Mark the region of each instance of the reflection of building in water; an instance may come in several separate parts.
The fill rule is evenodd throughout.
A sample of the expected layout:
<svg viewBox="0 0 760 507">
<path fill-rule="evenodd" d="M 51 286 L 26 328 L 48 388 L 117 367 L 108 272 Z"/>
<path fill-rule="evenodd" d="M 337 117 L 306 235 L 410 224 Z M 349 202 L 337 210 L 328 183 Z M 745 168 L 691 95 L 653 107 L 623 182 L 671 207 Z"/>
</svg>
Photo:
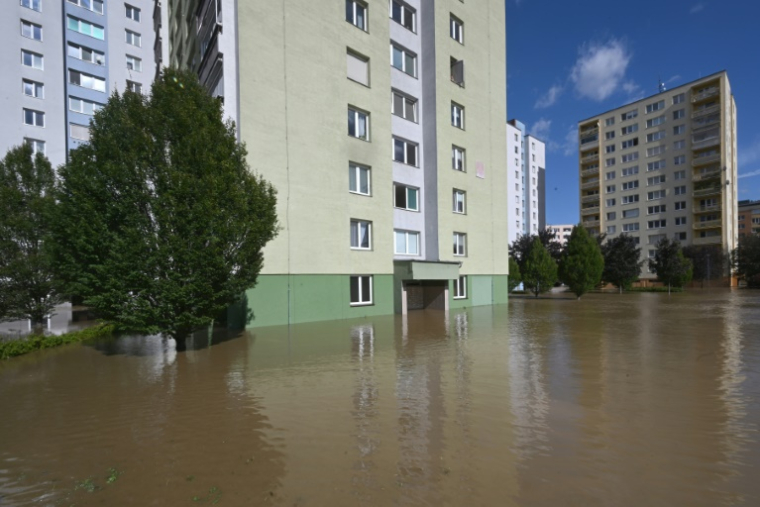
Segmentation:
<svg viewBox="0 0 760 507">
<path fill-rule="evenodd" d="M 373 474 L 374 464 L 371 457 L 379 444 L 375 419 L 377 415 L 378 388 L 374 370 L 374 327 L 370 324 L 355 327 L 351 329 L 351 338 L 352 342 L 351 355 L 352 361 L 355 365 L 355 390 L 353 396 L 353 408 L 352 415 L 356 424 L 356 437 L 359 455 L 354 467 L 356 474 L 353 480 L 361 486 L 371 487 L 376 480 Z"/>
</svg>

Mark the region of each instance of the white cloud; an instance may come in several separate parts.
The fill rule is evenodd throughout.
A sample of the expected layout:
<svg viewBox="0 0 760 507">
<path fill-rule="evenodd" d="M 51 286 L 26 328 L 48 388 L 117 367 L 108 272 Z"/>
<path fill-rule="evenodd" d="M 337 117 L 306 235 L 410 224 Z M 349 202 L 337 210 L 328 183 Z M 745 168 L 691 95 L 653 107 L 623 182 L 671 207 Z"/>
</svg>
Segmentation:
<svg viewBox="0 0 760 507">
<path fill-rule="evenodd" d="M 739 179 L 757 176 L 760 176 L 760 170 L 755 170 L 748 173 L 739 174 L 738 177 Z"/>
<path fill-rule="evenodd" d="M 588 44 L 580 48 L 578 58 L 570 74 L 570 80 L 574 83 L 576 92 L 581 96 L 600 102 L 604 100 L 614 93 L 623 82 L 628 65 L 631 59 L 631 53 L 627 50 L 622 41 L 616 39 L 612 39 L 603 44 L 594 43 Z"/>
<path fill-rule="evenodd" d="M 578 149 L 578 132 L 577 125 L 571 125 L 568 130 L 565 137 L 564 142 L 562 146 L 565 156 L 577 155 Z"/>
<path fill-rule="evenodd" d="M 691 13 L 689 14 L 695 14 L 701 11 L 705 8 L 706 4 L 703 2 L 699 2 L 691 7 L 689 12 Z"/>
<path fill-rule="evenodd" d="M 534 107 L 537 108 L 547 108 L 551 106 L 556 103 L 559 97 L 563 91 L 563 85 L 553 85 L 548 91 L 537 100 Z"/>
<path fill-rule="evenodd" d="M 622 88 L 628 95 L 628 101 L 631 102 L 639 100 L 645 96 L 644 90 L 636 83 L 632 81 L 627 81 L 622 84 Z"/>
<path fill-rule="evenodd" d="M 551 128 L 552 120 L 548 120 L 543 118 L 541 118 L 531 126 L 529 130 L 530 134 L 534 136 L 544 140 L 548 139 L 549 132 Z"/>
</svg>

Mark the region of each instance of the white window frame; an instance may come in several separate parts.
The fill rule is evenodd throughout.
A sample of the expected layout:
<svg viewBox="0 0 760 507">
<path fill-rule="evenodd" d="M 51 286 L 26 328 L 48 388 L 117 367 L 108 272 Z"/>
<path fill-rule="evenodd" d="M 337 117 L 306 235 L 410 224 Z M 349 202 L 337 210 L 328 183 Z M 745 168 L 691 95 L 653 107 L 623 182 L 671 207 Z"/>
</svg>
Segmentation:
<svg viewBox="0 0 760 507">
<path fill-rule="evenodd" d="M 456 127 L 463 130 L 465 129 L 465 110 L 464 106 L 452 101 L 451 104 L 451 122 L 452 126 Z"/>
<path fill-rule="evenodd" d="M 416 10 L 407 4 L 398 0 L 391 0 L 389 8 L 389 17 L 400 25 L 414 33 L 416 33 Z M 394 7 L 398 7 L 398 16 L 394 16 Z"/>
<path fill-rule="evenodd" d="M 69 110 L 75 112 L 86 115 L 92 116 L 96 112 L 104 106 L 99 103 L 85 99 L 77 97 L 69 96 Z M 93 112 L 88 112 L 88 110 L 85 106 L 86 103 L 92 106 L 91 111 Z"/>
<path fill-rule="evenodd" d="M 463 275 L 453 280 L 453 299 L 467 299 L 467 275 Z"/>
<path fill-rule="evenodd" d="M 82 45 L 70 42 L 67 42 L 67 56 L 79 59 L 79 60 L 101 66 L 105 64 L 105 55 L 104 53 Z M 87 52 L 91 54 L 91 59 L 87 59 L 82 56 Z"/>
<path fill-rule="evenodd" d="M 78 86 L 83 88 L 105 93 L 106 89 L 106 83 L 105 79 L 95 76 L 73 69 L 69 69 L 69 83 L 75 86 Z M 98 84 L 102 84 L 102 89 L 97 86 L 87 86 L 83 84 L 83 77 L 92 80 L 92 85 Z M 73 82 L 71 76 L 78 73 L 79 77 L 79 83 Z"/>
<path fill-rule="evenodd" d="M 127 69 L 137 72 L 142 72 L 142 59 L 131 55 L 126 55 L 126 61 Z"/>
<path fill-rule="evenodd" d="M 25 144 L 26 144 L 32 148 L 32 154 L 35 155 L 38 153 L 46 154 L 46 142 L 42 140 L 30 138 L 25 137 L 24 140 Z"/>
<path fill-rule="evenodd" d="M 101 0 L 67 0 L 68 2 L 83 8 L 83 9 L 103 15 L 104 11 L 103 7 L 105 3 Z M 99 10 L 95 7 L 99 6 Z"/>
<path fill-rule="evenodd" d="M 20 4 L 21 6 L 37 12 L 41 12 L 41 0 L 20 0 Z"/>
<path fill-rule="evenodd" d="M 420 190 L 419 188 L 400 183 L 393 183 L 393 204 L 394 208 L 407 211 L 420 212 Z M 409 200 L 410 192 L 416 195 L 415 200 L 416 204 L 416 208 L 409 207 Z M 402 189 L 403 189 L 405 204 L 399 203 L 397 197 L 397 192 Z"/>
<path fill-rule="evenodd" d="M 358 0 L 346 0 L 346 21 L 356 27 L 366 32 L 368 31 L 368 5 L 365 3 Z M 358 15 L 361 9 L 363 16 Z"/>
<path fill-rule="evenodd" d="M 661 110 L 665 108 L 665 101 L 663 100 L 659 100 L 661 101 L 656 102 L 646 105 L 646 114 L 648 114 Z"/>
<path fill-rule="evenodd" d="M 23 66 L 39 70 L 44 70 L 44 56 L 41 54 L 23 49 L 21 51 L 21 62 Z M 31 65 L 27 65 L 25 62 L 25 57 L 28 55 L 31 59 L 30 61 Z M 39 66 L 35 65 L 39 62 Z"/>
<path fill-rule="evenodd" d="M 392 137 L 392 145 L 393 161 L 415 167 L 419 167 L 419 147 L 417 143 L 398 137 Z M 403 150 L 403 160 L 396 159 L 396 146 L 398 142 L 401 145 Z M 413 163 L 410 163 L 410 156 L 413 152 L 414 158 Z"/>
<path fill-rule="evenodd" d="M 635 232 L 640 230 L 639 224 L 638 222 L 634 222 L 634 223 L 623 224 L 622 227 L 622 232 Z"/>
<path fill-rule="evenodd" d="M 418 123 L 418 113 L 417 109 L 418 105 L 418 100 L 404 93 L 394 89 L 392 89 L 392 104 L 391 111 L 394 115 L 412 122 Z M 402 101 L 402 110 L 400 115 L 396 110 L 397 98 Z M 408 107 L 411 107 L 412 118 L 407 117 Z"/>
<path fill-rule="evenodd" d="M 67 29 L 68 29 L 80 34 L 91 37 L 97 40 L 105 40 L 105 27 L 93 23 L 67 14 Z M 76 28 L 72 27 L 72 22 L 76 23 Z M 98 33 L 102 34 L 103 36 L 99 38 Z"/>
<path fill-rule="evenodd" d="M 465 149 L 455 145 L 452 145 L 452 169 L 462 172 L 466 172 L 466 151 Z"/>
<path fill-rule="evenodd" d="M 130 45 L 140 48 L 141 46 L 141 34 L 125 28 L 125 42 Z"/>
<path fill-rule="evenodd" d="M 421 247 L 420 234 L 418 231 L 414 231 L 398 229 L 394 229 L 394 255 L 417 256 L 421 256 Z M 398 235 L 404 235 L 404 244 L 405 246 L 404 251 L 400 251 L 398 239 Z M 410 243 L 410 238 L 413 238 L 416 246 L 416 252 L 412 252 L 409 247 Z"/>
<path fill-rule="evenodd" d="M 69 137 L 77 141 L 82 142 L 89 142 L 90 138 L 90 132 L 89 125 L 85 125 L 73 123 L 69 123 Z M 82 132 L 86 132 L 86 135 L 82 137 L 78 137 L 75 133 L 76 130 L 81 130 Z"/>
<path fill-rule="evenodd" d="M 348 106 L 348 135 L 354 138 L 369 141 L 370 137 L 370 116 L 368 112 L 357 109 L 352 106 Z M 351 132 L 351 120 L 352 116 L 354 123 L 354 133 Z M 360 127 L 363 121 L 364 127 L 363 136 Z"/>
<path fill-rule="evenodd" d="M 43 41 L 43 28 L 41 25 L 22 19 L 21 20 L 21 36 L 32 40 L 39 41 Z M 25 33 L 25 28 L 26 30 L 27 33 Z"/>
<path fill-rule="evenodd" d="M 450 37 L 454 40 L 463 45 L 464 43 L 464 22 L 452 14 L 450 16 Z"/>
<path fill-rule="evenodd" d="M 466 191 L 454 188 L 452 192 L 452 209 L 453 213 L 462 214 L 466 214 Z"/>
<path fill-rule="evenodd" d="M 467 233 L 455 232 L 453 234 L 453 255 L 463 257 L 467 255 Z"/>
<path fill-rule="evenodd" d="M 26 96 L 40 99 L 44 99 L 44 83 L 24 78 L 22 81 L 22 93 Z M 27 93 L 27 87 L 30 87 L 31 93 Z"/>
<path fill-rule="evenodd" d="M 369 58 L 349 48 L 347 50 L 347 78 L 350 80 L 368 87 L 370 86 L 370 77 Z M 364 64 L 364 73 L 363 80 L 352 78 L 350 72 L 351 64 L 349 63 L 351 58 L 355 60 Z"/>
<path fill-rule="evenodd" d="M 622 196 L 621 200 L 621 204 L 623 205 L 634 204 L 639 202 L 639 194 L 634 194 L 626 196 Z"/>
<path fill-rule="evenodd" d="M 371 196 L 372 183 L 371 182 L 371 168 L 365 165 L 349 162 L 349 192 L 360 195 Z M 361 177 L 362 171 L 366 171 L 367 183 L 367 192 L 361 192 Z M 351 173 L 354 173 L 354 180 L 356 184 L 356 188 L 351 188 Z"/>
<path fill-rule="evenodd" d="M 417 78 L 417 55 L 400 45 L 391 42 L 390 48 L 391 66 L 396 69 L 412 77 Z M 400 66 L 395 65 L 394 54 L 394 50 L 399 52 L 401 56 Z M 410 64 L 408 59 L 411 59 L 411 69 L 408 68 Z"/>
<path fill-rule="evenodd" d="M 350 306 L 367 306 L 373 304 L 373 275 L 355 275 L 349 277 L 350 288 L 349 290 Z M 359 301 L 351 301 L 351 285 L 355 279 L 357 286 L 357 292 L 359 297 Z M 363 283 L 364 278 L 369 280 L 369 294 L 364 294 Z"/>
<path fill-rule="evenodd" d="M 356 219 L 350 219 L 350 244 L 352 250 L 360 250 L 367 251 L 372 250 L 372 222 L 366 220 Z M 362 228 L 366 228 L 367 236 L 367 246 L 362 246 L 361 237 Z M 356 226 L 356 236 L 357 242 L 355 246 L 353 242 L 354 236 L 353 231 Z"/>
<path fill-rule="evenodd" d="M 125 3 L 125 14 L 127 18 L 140 23 L 141 17 L 141 9 L 132 5 Z"/>
<path fill-rule="evenodd" d="M 23 116 L 23 124 L 28 126 L 32 126 L 44 128 L 45 126 L 45 112 L 36 110 L 29 108 L 22 108 Z M 32 122 L 30 123 L 27 122 L 27 112 L 32 113 Z"/>
</svg>

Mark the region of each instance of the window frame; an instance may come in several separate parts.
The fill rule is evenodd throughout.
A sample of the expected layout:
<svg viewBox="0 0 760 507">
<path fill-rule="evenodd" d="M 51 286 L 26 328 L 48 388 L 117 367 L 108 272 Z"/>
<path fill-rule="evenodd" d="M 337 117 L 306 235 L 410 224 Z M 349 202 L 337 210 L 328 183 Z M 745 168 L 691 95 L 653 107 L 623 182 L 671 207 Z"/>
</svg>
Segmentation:
<svg viewBox="0 0 760 507">
<path fill-rule="evenodd" d="M 349 298 L 350 306 L 368 306 L 373 305 L 373 275 L 351 275 L 349 278 Z M 363 286 L 362 281 L 367 278 L 369 282 L 369 298 L 365 300 L 363 292 Z M 353 301 L 353 293 L 351 285 L 353 284 L 354 280 L 356 280 L 357 288 L 357 293 L 359 297 L 358 301 Z"/>
<path fill-rule="evenodd" d="M 394 229 L 394 255 L 415 256 L 421 256 L 421 245 L 420 232 L 416 231 L 401 229 Z M 404 243 L 406 247 L 404 252 L 400 252 L 398 248 L 399 243 L 397 240 L 399 234 L 404 234 Z M 409 253 L 409 240 L 410 236 L 414 236 L 416 243 L 416 253 Z"/>
<path fill-rule="evenodd" d="M 453 255 L 457 257 L 467 257 L 467 234 L 460 232 L 453 232 Z"/>
<path fill-rule="evenodd" d="M 44 70 L 44 55 L 31 51 L 25 49 L 21 49 L 21 62 L 22 66 L 39 70 Z M 31 65 L 27 65 L 25 62 L 25 58 L 28 54 L 31 58 Z M 34 65 L 36 61 L 39 61 L 39 66 Z"/>
<path fill-rule="evenodd" d="M 370 141 L 370 113 L 350 105 L 347 108 L 348 117 L 347 128 L 349 137 L 350 137 L 368 142 Z M 364 122 L 364 136 L 358 135 L 361 130 L 359 127 L 361 123 L 362 117 Z M 353 115 L 353 127 L 354 133 L 351 133 L 352 127 L 351 120 Z"/>
<path fill-rule="evenodd" d="M 464 45 L 464 23 L 461 19 L 454 15 L 450 13 L 450 37 L 461 45 Z"/>
<path fill-rule="evenodd" d="M 20 6 L 24 7 L 36 12 L 42 12 L 42 5 L 41 0 L 20 0 Z M 35 8 L 35 3 L 36 5 L 37 8 Z"/>
<path fill-rule="evenodd" d="M 416 10 L 407 3 L 397 0 L 391 0 L 389 7 L 389 18 L 413 33 L 417 33 L 417 23 Z M 394 18 L 394 6 L 398 5 L 399 11 L 399 19 Z M 411 15 L 411 29 L 407 24 L 407 15 Z"/>
<path fill-rule="evenodd" d="M 465 130 L 465 107 L 451 100 L 451 125 L 462 130 Z"/>
<path fill-rule="evenodd" d="M 466 149 L 456 145 L 452 145 L 452 169 L 459 172 L 466 172 Z M 462 163 L 461 164 L 461 168 L 458 167 L 458 162 Z"/>
<path fill-rule="evenodd" d="M 349 162 L 349 193 L 365 196 L 371 196 L 372 194 L 371 167 L 353 162 Z M 366 170 L 367 174 L 367 193 L 361 192 L 361 170 Z M 355 174 L 354 178 L 357 185 L 356 189 L 351 189 L 351 171 Z"/>
<path fill-rule="evenodd" d="M 415 142 L 396 136 L 392 136 L 392 160 L 395 162 L 407 165 L 413 167 L 419 167 L 419 144 Z M 398 142 L 401 145 L 403 150 L 403 160 L 396 159 L 397 152 L 396 148 Z M 409 162 L 410 157 L 409 154 L 413 152 L 414 154 L 414 163 Z"/>
<path fill-rule="evenodd" d="M 81 61 L 100 66 L 105 65 L 105 53 L 80 44 L 69 41 L 67 42 L 66 55 L 68 57 L 75 58 Z M 86 59 L 82 57 L 88 50 L 92 58 L 93 59 Z M 78 54 L 72 54 L 72 48 Z"/>
<path fill-rule="evenodd" d="M 22 78 L 22 93 L 28 97 L 40 99 L 44 99 L 44 83 L 25 78 Z M 26 93 L 27 85 L 31 85 L 32 94 Z"/>
<path fill-rule="evenodd" d="M 142 40 L 141 33 L 136 32 L 125 28 L 125 40 L 126 44 L 139 48 L 143 47 L 142 46 Z"/>
<path fill-rule="evenodd" d="M 142 72 L 142 59 L 138 57 L 132 55 L 126 54 L 126 63 L 127 69 L 136 72 Z M 130 63 L 132 63 L 132 67 L 130 67 Z M 129 62 L 131 58 L 132 62 Z M 135 63 L 137 64 L 135 67 Z"/>
<path fill-rule="evenodd" d="M 368 7 L 367 3 L 357 0 L 346 0 L 346 22 L 365 32 L 368 32 Z M 363 9 L 363 16 L 361 26 L 359 23 L 358 8 Z M 349 6 L 351 6 L 351 19 L 349 19 Z"/>
<path fill-rule="evenodd" d="M 453 280 L 453 290 L 452 299 L 460 300 L 468 298 L 467 283 L 467 275 L 460 275 L 459 277 Z"/>
<path fill-rule="evenodd" d="M 41 42 L 43 41 L 43 29 L 42 25 L 20 18 L 21 36 L 28 39 Z M 25 27 L 29 29 L 29 33 L 27 36 L 24 32 Z"/>
<path fill-rule="evenodd" d="M 23 120 L 23 124 L 27 126 L 32 126 L 36 127 L 45 128 L 46 124 L 45 117 L 45 112 L 29 108 L 22 108 Z M 27 113 L 32 113 L 32 123 L 27 123 Z M 41 124 L 38 123 L 38 119 L 41 119 Z"/>
<path fill-rule="evenodd" d="M 24 137 L 24 143 L 31 147 L 33 155 L 35 155 L 38 153 L 46 154 L 46 141 L 32 138 Z M 41 145 L 42 149 L 40 151 L 39 147 Z"/>
<path fill-rule="evenodd" d="M 83 35 L 99 40 L 104 41 L 105 39 L 105 27 L 96 24 L 86 20 L 67 14 L 66 29 L 70 30 Z M 81 30 L 83 26 L 89 26 L 89 32 Z M 96 29 L 100 30 L 102 37 L 98 37 Z M 76 22 L 76 28 L 72 28 L 72 21 Z"/>
<path fill-rule="evenodd" d="M 452 191 L 452 212 L 458 214 L 465 215 L 467 214 L 466 195 L 466 191 L 460 189 L 454 188 Z"/>
<path fill-rule="evenodd" d="M 420 189 L 406 184 L 393 182 L 393 207 L 400 210 L 416 212 L 420 212 Z M 397 192 L 402 189 L 403 189 L 405 205 L 401 205 L 398 201 L 398 197 Z M 412 191 L 415 195 L 416 208 L 409 207 L 410 195 Z"/>
<path fill-rule="evenodd" d="M 394 42 L 391 42 L 390 47 L 391 67 L 404 73 L 416 79 L 418 77 L 417 66 L 418 55 L 402 46 Z M 399 52 L 401 55 L 400 66 L 395 66 L 394 50 Z M 408 62 L 410 58 L 413 67 L 410 73 L 407 67 Z"/>
<path fill-rule="evenodd" d="M 90 0 L 90 7 L 86 6 L 82 0 L 67 0 L 67 2 L 78 6 L 84 9 L 97 14 L 104 15 L 104 0 Z M 100 6 L 100 10 L 97 10 L 91 7 L 98 5 Z"/>
<path fill-rule="evenodd" d="M 367 220 L 359 219 L 352 219 L 350 221 L 350 249 L 358 251 L 372 251 L 372 222 Z M 367 246 L 361 246 L 361 227 L 364 225 L 367 229 Z M 357 230 L 357 246 L 354 246 L 353 241 L 354 238 L 353 233 L 354 224 L 356 224 Z"/>
<path fill-rule="evenodd" d="M 418 118 L 418 99 L 396 89 L 392 89 L 392 104 L 391 111 L 393 115 L 398 117 L 415 123 L 419 123 Z M 396 110 L 396 100 L 397 96 L 402 102 L 402 114 L 398 114 Z M 408 111 L 408 108 L 411 103 L 412 118 L 405 117 Z"/>
<path fill-rule="evenodd" d="M 141 20 L 141 8 L 132 5 L 125 2 L 125 14 L 126 18 L 134 21 L 139 23 Z M 131 10 L 133 15 L 129 15 Z M 136 18 L 134 15 L 136 13 Z"/>
</svg>

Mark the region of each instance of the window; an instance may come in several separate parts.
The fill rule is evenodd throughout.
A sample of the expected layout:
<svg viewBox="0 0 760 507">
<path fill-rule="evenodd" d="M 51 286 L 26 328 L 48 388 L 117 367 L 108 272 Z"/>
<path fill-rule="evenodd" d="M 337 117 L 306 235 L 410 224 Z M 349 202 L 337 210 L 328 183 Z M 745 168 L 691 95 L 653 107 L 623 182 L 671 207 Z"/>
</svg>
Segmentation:
<svg viewBox="0 0 760 507">
<path fill-rule="evenodd" d="M 349 163 L 349 192 L 364 195 L 371 196 L 371 171 L 369 167 L 353 163 Z"/>
<path fill-rule="evenodd" d="M 369 87 L 369 59 L 349 49 L 347 52 L 347 78 Z"/>
<path fill-rule="evenodd" d="M 44 98 L 44 84 L 37 82 L 31 80 L 23 79 L 22 82 L 23 93 L 28 96 L 41 99 Z"/>
<path fill-rule="evenodd" d="M 464 107 L 452 101 L 451 106 L 451 119 L 452 125 L 461 129 L 464 129 Z M 514 148 L 517 149 L 517 147 Z"/>
<path fill-rule="evenodd" d="M 461 276 L 454 280 L 454 288 L 453 299 L 467 299 L 467 276 Z"/>
<path fill-rule="evenodd" d="M 141 93 L 142 91 L 142 85 L 139 83 L 133 81 L 127 80 L 127 90 L 132 91 L 130 92 Z"/>
<path fill-rule="evenodd" d="M 39 41 L 42 41 L 42 26 L 40 25 L 29 22 L 30 21 L 21 20 L 21 35 L 28 38 Z"/>
<path fill-rule="evenodd" d="M 607 153 L 611 153 L 615 152 L 615 145 L 609 145 L 605 147 L 606 154 Z"/>
<path fill-rule="evenodd" d="M 606 126 L 610 126 L 614 125 L 615 121 L 615 119 L 614 117 L 610 117 L 605 120 L 605 124 Z M 613 132 L 613 136 L 614 138 L 614 134 Z"/>
<path fill-rule="evenodd" d="M 637 117 L 638 115 L 638 111 L 634 109 L 625 113 L 621 114 L 621 120 L 624 121 L 633 119 Z"/>
<path fill-rule="evenodd" d="M 647 196 L 647 200 L 650 201 L 665 198 L 666 194 L 666 190 L 656 190 L 658 191 L 654 191 L 648 192 Z"/>
<path fill-rule="evenodd" d="M 647 186 L 651 186 L 661 184 L 666 182 L 666 176 L 664 175 L 657 175 L 659 176 L 649 177 L 647 180 Z"/>
<path fill-rule="evenodd" d="M 665 218 L 660 220 L 656 220 L 648 221 L 647 228 L 650 229 L 655 229 L 662 228 L 666 227 L 666 222 Z"/>
<path fill-rule="evenodd" d="M 679 155 L 675 157 L 674 158 L 674 165 L 684 165 L 686 162 L 686 156 L 684 155 Z"/>
<path fill-rule="evenodd" d="M 44 112 L 37 111 L 25 108 L 23 110 L 24 120 L 24 124 L 32 126 L 43 127 L 45 126 L 45 119 Z"/>
<path fill-rule="evenodd" d="M 132 70 L 138 72 L 142 72 L 142 59 L 132 56 L 128 55 L 126 57 L 127 69 Z"/>
<path fill-rule="evenodd" d="M 125 13 L 127 18 L 135 21 L 139 22 L 141 18 L 141 9 L 135 7 L 125 3 Z"/>
<path fill-rule="evenodd" d="M 615 138 L 615 131 L 609 131 L 605 133 L 605 138 L 606 140 L 610 140 Z"/>
<path fill-rule="evenodd" d="M 650 206 L 647 209 L 647 215 L 664 213 L 666 212 L 666 206 L 667 205 L 663 204 L 662 205 Z"/>
<path fill-rule="evenodd" d="M 687 233 L 685 232 L 676 232 L 673 238 L 679 241 L 686 241 L 687 239 Z"/>
<path fill-rule="evenodd" d="M 658 161 L 652 162 L 647 164 L 647 171 L 654 171 L 662 169 L 666 167 L 665 161 L 664 160 L 660 160 Z"/>
<path fill-rule="evenodd" d="M 32 150 L 33 155 L 40 153 L 44 155 L 46 151 L 46 146 L 44 141 L 29 138 L 25 138 L 24 140 L 26 144 L 30 146 Z"/>
<path fill-rule="evenodd" d="M 662 124 L 666 121 L 666 117 L 662 114 L 661 116 L 647 120 L 646 123 L 646 129 L 661 125 Z"/>
<path fill-rule="evenodd" d="M 674 194 L 677 195 L 685 195 L 687 192 L 687 188 L 684 184 L 683 186 L 676 186 L 674 189 Z"/>
<path fill-rule="evenodd" d="M 681 210 L 685 210 L 686 208 L 686 202 L 684 201 L 680 201 L 682 202 L 676 202 L 675 205 L 675 209 L 676 211 Z"/>
<path fill-rule="evenodd" d="M 664 138 L 666 134 L 666 131 L 662 130 L 662 131 L 655 132 L 647 135 L 646 139 L 647 143 L 660 140 Z"/>
<path fill-rule="evenodd" d="M 417 100 L 400 92 L 394 90 L 392 93 L 392 113 L 395 115 L 413 122 L 417 122 Z"/>
<path fill-rule="evenodd" d="M 675 220 L 675 225 L 678 226 L 682 226 L 687 225 L 687 219 L 684 215 L 683 217 L 676 217 Z"/>
<path fill-rule="evenodd" d="M 74 70 L 69 69 L 69 83 L 86 88 L 92 89 L 101 92 L 105 92 L 105 79 L 93 76 Z"/>
<path fill-rule="evenodd" d="M 92 115 L 102 107 L 102 105 L 88 100 L 73 97 L 69 97 L 69 109 L 72 111 L 88 115 Z"/>
<path fill-rule="evenodd" d="M 623 224 L 622 227 L 622 231 L 625 232 L 630 232 L 639 231 L 639 223 L 632 223 L 628 224 Z"/>
<path fill-rule="evenodd" d="M 615 158 L 613 157 L 611 158 L 607 158 L 605 161 L 605 167 L 615 166 Z"/>
<path fill-rule="evenodd" d="M 90 138 L 90 131 L 88 126 L 75 124 L 69 124 L 70 137 L 76 140 L 87 142 Z"/>
<path fill-rule="evenodd" d="M 622 169 L 622 177 L 631 176 L 639 173 L 639 167 L 637 166 L 633 166 L 631 167 Z"/>
<path fill-rule="evenodd" d="M 674 150 L 680 150 L 685 149 L 686 145 L 686 144 L 684 140 L 678 140 L 680 141 L 675 141 L 673 144 Z"/>
<path fill-rule="evenodd" d="M 647 149 L 647 157 L 650 157 L 659 155 L 665 152 L 666 150 L 666 146 L 664 145 L 660 145 L 662 146 L 657 146 L 650 148 Z"/>
<path fill-rule="evenodd" d="M 607 234 L 615 234 L 616 232 L 616 226 L 614 225 L 610 225 L 612 226 L 607 226 L 607 231 L 606 229 Z"/>
<path fill-rule="evenodd" d="M 466 214 L 466 192 L 462 190 L 454 189 L 452 195 L 453 213 Z M 519 213 L 519 210 L 516 209 L 516 212 Z"/>
<path fill-rule="evenodd" d="M 626 163 L 634 161 L 639 159 L 639 153 L 637 152 L 632 152 L 634 153 L 625 154 L 621 156 L 621 163 Z"/>
<path fill-rule="evenodd" d="M 369 140 L 369 117 L 368 113 L 354 109 L 350 107 L 348 109 L 348 135 L 360 139 L 367 141 Z"/>
<path fill-rule="evenodd" d="M 608 207 L 615 206 L 616 204 L 616 199 L 612 198 L 606 200 L 606 206 Z"/>
<path fill-rule="evenodd" d="M 661 240 L 666 239 L 667 234 L 657 234 L 653 235 L 649 235 L 648 238 L 648 244 L 653 245 L 654 245 L 658 244 Z"/>
<path fill-rule="evenodd" d="M 100 40 L 104 40 L 104 27 L 70 16 L 68 16 L 67 25 L 69 29 L 85 35 L 87 35 Z"/>
<path fill-rule="evenodd" d="M 621 135 L 626 135 L 637 132 L 638 130 L 638 124 L 632 124 L 632 125 L 624 127 L 621 130 Z"/>
<path fill-rule="evenodd" d="M 101 0 L 66 0 L 70 3 L 74 4 L 91 11 L 101 14 L 103 14 L 103 6 L 104 2 Z"/>
<path fill-rule="evenodd" d="M 606 173 L 606 180 L 610 180 L 615 179 L 615 171 L 611 171 Z"/>
<path fill-rule="evenodd" d="M 453 254 L 456 256 L 466 256 L 466 234 L 462 233 L 455 232 L 453 235 Z"/>
<path fill-rule="evenodd" d="M 450 71 L 451 81 L 460 86 L 460 87 L 464 87 L 464 61 L 456 59 L 452 57 L 450 59 Z"/>
<path fill-rule="evenodd" d="M 37 69 L 43 69 L 43 56 L 39 54 L 24 50 L 21 51 L 22 57 L 22 64 L 25 66 Z"/>
<path fill-rule="evenodd" d="M 350 276 L 350 306 L 370 305 L 372 304 L 373 280 L 372 276 L 365 275 L 363 276 Z"/>
<path fill-rule="evenodd" d="M 417 167 L 418 165 L 418 158 L 417 154 L 418 148 L 417 144 L 398 138 L 393 138 L 394 148 L 394 161 L 400 162 L 406 164 Z"/>
<path fill-rule="evenodd" d="M 637 194 L 632 194 L 634 195 L 623 196 L 621 202 L 624 205 L 639 202 L 639 195 Z M 625 218 L 625 214 L 624 212 L 624 216 Z"/>
<path fill-rule="evenodd" d="M 616 212 L 608 212 L 606 215 L 607 220 L 610 221 L 615 220 L 616 218 Z"/>
<path fill-rule="evenodd" d="M 24 7 L 40 12 L 41 10 L 41 0 L 21 0 L 20 4 Z M 43 152 L 44 154 L 44 149 Z"/>
<path fill-rule="evenodd" d="M 367 5 L 357 0 L 346 0 L 346 21 L 367 32 Z"/>
<path fill-rule="evenodd" d="M 672 101 L 673 104 L 677 104 L 682 103 L 685 101 L 685 93 L 683 93 L 673 96 Z"/>
<path fill-rule="evenodd" d="M 622 218 L 626 219 L 631 218 L 635 218 L 639 217 L 639 210 L 640 209 L 636 208 L 634 209 L 624 210 L 622 214 Z"/>
<path fill-rule="evenodd" d="M 67 48 L 67 55 L 81 60 L 99 65 L 103 65 L 105 61 L 105 57 L 104 53 L 82 46 L 69 42 Z"/>
<path fill-rule="evenodd" d="M 456 16 L 450 15 L 450 34 L 451 38 L 462 44 L 464 43 L 464 25 L 462 21 L 455 17 Z"/>
<path fill-rule="evenodd" d="M 464 172 L 466 170 L 465 151 L 464 149 L 456 146 L 452 146 L 452 168 L 458 171 Z"/>
<path fill-rule="evenodd" d="M 665 105 L 665 101 L 664 100 L 660 100 L 660 101 L 650 104 L 649 103 L 646 107 L 646 112 L 647 114 L 664 109 Z"/>
<path fill-rule="evenodd" d="M 406 4 L 396 0 L 391 1 L 391 10 L 390 17 L 395 21 L 411 31 L 416 33 L 416 15 L 415 10 Z"/>
<path fill-rule="evenodd" d="M 616 189 L 616 186 L 614 185 L 608 185 L 606 188 L 606 193 L 614 193 Z"/>
<path fill-rule="evenodd" d="M 624 191 L 639 188 L 639 183 L 638 179 L 633 181 L 625 182 L 622 185 L 622 190 Z"/>
<path fill-rule="evenodd" d="M 678 109 L 680 110 L 673 111 L 673 119 L 676 120 L 681 119 L 685 117 L 685 109 Z"/>
<path fill-rule="evenodd" d="M 133 32 L 129 30 L 125 30 L 126 43 L 137 47 L 141 47 L 141 36 L 139 33 Z"/>
<path fill-rule="evenodd" d="M 362 220 L 352 220 L 350 222 L 350 245 L 352 249 L 369 250 L 371 247 L 371 222 Z"/>
<path fill-rule="evenodd" d="M 685 125 L 678 125 L 673 128 L 673 134 L 676 135 L 681 135 L 685 133 Z"/>
<path fill-rule="evenodd" d="M 638 146 L 639 142 L 639 141 L 638 137 L 621 142 L 621 148 L 623 149 L 627 149 L 636 146 Z"/>
<path fill-rule="evenodd" d="M 394 184 L 394 207 L 401 209 L 412 211 L 419 211 L 419 190 L 420 189 L 400 184 Z"/>
<path fill-rule="evenodd" d="M 399 46 L 391 45 L 391 65 L 395 68 L 413 77 L 416 77 L 416 55 Z"/>
<path fill-rule="evenodd" d="M 398 255 L 420 255 L 419 246 L 419 232 L 399 230 L 394 230 L 394 253 Z"/>
</svg>

